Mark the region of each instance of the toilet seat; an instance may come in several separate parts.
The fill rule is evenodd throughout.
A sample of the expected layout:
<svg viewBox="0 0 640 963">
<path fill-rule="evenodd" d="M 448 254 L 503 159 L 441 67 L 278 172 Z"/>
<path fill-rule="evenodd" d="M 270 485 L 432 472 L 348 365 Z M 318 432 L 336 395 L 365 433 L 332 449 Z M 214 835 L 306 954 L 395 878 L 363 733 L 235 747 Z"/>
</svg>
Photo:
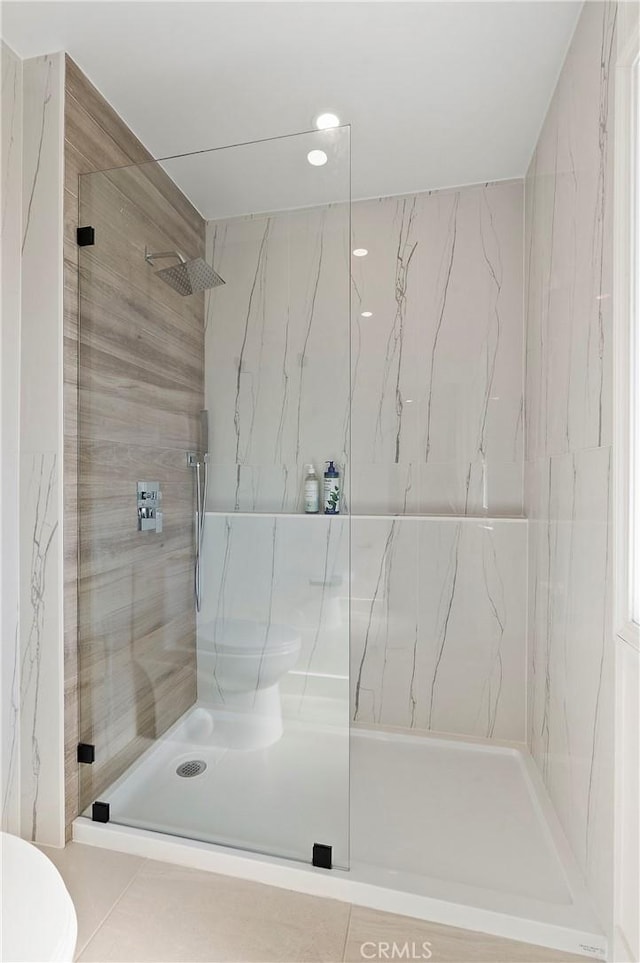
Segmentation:
<svg viewBox="0 0 640 963">
<path fill-rule="evenodd" d="M 51 861 L 33 845 L 13 835 L 0 833 L 2 873 L 2 942 L 0 958 L 13 963 L 71 963 L 74 956 L 77 937 L 77 919 L 72 900 L 59 873 Z"/>
<path fill-rule="evenodd" d="M 292 653 L 301 646 L 300 634 L 290 627 L 279 624 L 270 624 L 237 619 L 225 619 L 214 622 L 201 628 L 200 635 L 211 643 L 216 653 L 250 657 Z"/>
</svg>

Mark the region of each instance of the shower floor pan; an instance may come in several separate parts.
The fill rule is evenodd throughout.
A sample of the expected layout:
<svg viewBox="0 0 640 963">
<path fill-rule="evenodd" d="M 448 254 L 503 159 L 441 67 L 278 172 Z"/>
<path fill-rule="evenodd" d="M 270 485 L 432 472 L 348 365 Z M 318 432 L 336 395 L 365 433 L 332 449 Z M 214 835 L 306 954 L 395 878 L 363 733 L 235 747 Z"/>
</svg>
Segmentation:
<svg viewBox="0 0 640 963">
<path fill-rule="evenodd" d="M 324 772 L 317 757 L 343 751 L 345 737 L 329 729 L 288 722 L 282 739 L 271 748 L 259 750 L 260 765 L 249 765 L 246 753 L 190 741 L 193 732 L 210 711 L 203 706 L 192 709 L 99 799 L 111 804 L 111 823 L 101 824 L 81 815 L 74 823 L 75 841 L 247 879 L 449 925 L 487 933 L 602 959 L 606 958 L 606 941 L 592 909 L 581 877 L 535 767 L 526 750 L 454 738 L 355 728 L 351 730 L 351 810 L 350 869 L 321 870 L 299 861 L 248 852 L 251 847 L 283 853 L 304 851 L 302 836 L 314 795 L 312 772 Z M 344 822 L 344 806 L 322 804 L 314 821 L 315 841 L 332 841 L 331 827 Z M 194 778 L 181 778 L 175 770 L 192 759 L 207 766 Z M 309 763 L 312 737 L 314 769 Z M 237 843 L 242 826 L 242 849 Z M 308 796 L 301 800 L 301 786 Z"/>
</svg>

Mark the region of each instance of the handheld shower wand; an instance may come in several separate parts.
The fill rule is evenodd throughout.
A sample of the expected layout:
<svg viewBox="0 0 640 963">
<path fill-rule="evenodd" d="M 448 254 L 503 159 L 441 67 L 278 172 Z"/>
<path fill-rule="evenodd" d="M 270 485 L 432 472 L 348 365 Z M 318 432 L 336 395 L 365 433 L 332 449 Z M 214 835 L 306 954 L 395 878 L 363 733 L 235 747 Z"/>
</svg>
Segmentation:
<svg viewBox="0 0 640 963">
<path fill-rule="evenodd" d="M 195 468 L 196 478 L 196 545 L 194 575 L 194 592 L 197 612 L 201 612 L 202 598 L 202 582 L 201 578 L 202 568 L 202 550 L 208 487 L 208 472 L 209 456 L 207 452 L 201 458 L 198 454 L 191 452 L 187 454 L 188 464 Z"/>
</svg>

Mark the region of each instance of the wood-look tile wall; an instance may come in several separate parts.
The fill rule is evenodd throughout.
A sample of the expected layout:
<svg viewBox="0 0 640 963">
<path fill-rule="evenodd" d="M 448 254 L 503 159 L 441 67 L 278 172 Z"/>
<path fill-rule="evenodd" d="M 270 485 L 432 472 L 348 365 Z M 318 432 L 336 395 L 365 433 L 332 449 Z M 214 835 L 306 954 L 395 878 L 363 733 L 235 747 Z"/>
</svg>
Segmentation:
<svg viewBox="0 0 640 963">
<path fill-rule="evenodd" d="M 204 253 L 204 220 L 157 164 L 131 169 L 126 165 L 150 163 L 151 156 L 71 59 L 67 57 L 65 95 L 64 397 L 65 405 L 65 768 L 67 825 L 90 802 L 195 701 L 195 622 L 193 602 L 193 479 L 186 465 L 185 451 L 199 446 L 199 413 L 203 405 L 204 295 L 183 298 L 160 281 L 144 259 L 144 246 L 158 250 L 179 249 L 190 258 Z M 164 532 L 160 535 L 136 532 L 136 481 L 158 480 L 164 493 Z M 96 763 L 78 768 L 75 750 L 79 740 L 96 744 Z M 75 228 L 86 221 L 96 228 L 96 246 L 78 249 Z"/>
</svg>

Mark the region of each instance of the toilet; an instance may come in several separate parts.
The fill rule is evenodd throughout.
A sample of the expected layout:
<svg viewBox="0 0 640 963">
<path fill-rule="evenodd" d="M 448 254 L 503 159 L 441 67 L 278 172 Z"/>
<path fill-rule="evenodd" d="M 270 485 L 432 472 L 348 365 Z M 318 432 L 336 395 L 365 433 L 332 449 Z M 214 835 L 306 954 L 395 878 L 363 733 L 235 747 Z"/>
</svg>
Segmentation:
<svg viewBox="0 0 640 963">
<path fill-rule="evenodd" d="M 2 832 L 0 836 L 2 884 L 1 907 L 2 930 L 0 959 L 12 963 L 44 963 L 49 960 L 70 963 L 74 958 L 77 936 L 77 918 L 72 900 L 59 873 L 51 861 L 36 847 L 18 837 Z"/>
<path fill-rule="evenodd" d="M 283 733 L 279 683 L 282 677 L 297 664 L 301 648 L 300 633 L 288 626 L 241 619 L 218 619 L 199 626 L 197 655 L 198 671 L 198 701 L 216 708 L 216 741 L 231 748 L 250 749 L 263 748 L 276 742 Z"/>
</svg>

